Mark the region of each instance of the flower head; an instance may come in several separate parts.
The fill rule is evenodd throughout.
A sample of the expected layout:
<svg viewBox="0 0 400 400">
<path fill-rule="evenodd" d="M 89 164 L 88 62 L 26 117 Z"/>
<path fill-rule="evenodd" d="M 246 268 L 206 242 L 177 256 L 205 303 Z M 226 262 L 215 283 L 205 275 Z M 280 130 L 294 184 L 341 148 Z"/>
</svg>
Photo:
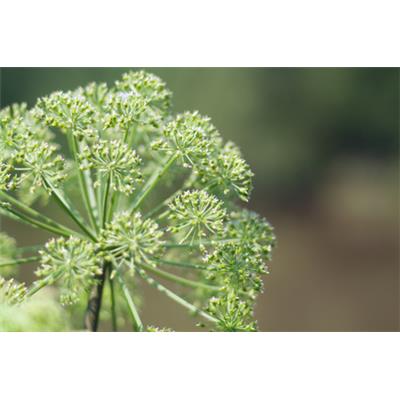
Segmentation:
<svg viewBox="0 0 400 400">
<path fill-rule="evenodd" d="M 16 186 L 16 181 L 13 177 L 12 175 L 12 171 L 13 169 L 11 165 L 0 162 L 0 190 L 8 191 Z"/>
<path fill-rule="evenodd" d="M 37 103 L 34 110 L 34 115 L 37 120 L 41 121 L 48 126 L 53 126 L 59 128 L 66 133 L 70 131 L 77 137 L 88 137 L 93 136 L 93 126 L 95 123 L 95 111 L 92 105 L 81 95 L 71 92 L 65 92 L 58 91 L 47 97 L 40 98 Z"/>
<path fill-rule="evenodd" d="M 15 282 L 14 279 L 7 280 L 0 276 L 0 304 L 4 304 L 12 305 L 20 303 L 24 301 L 26 296 L 27 290 L 25 284 Z"/>
<path fill-rule="evenodd" d="M 190 167 L 199 163 L 209 155 L 210 149 L 217 137 L 217 134 L 210 122 L 209 117 L 203 117 L 197 112 L 186 112 L 179 115 L 171 122 L 167 124 L 162 133 L 162 138 L 155 141 L 152 145 L 153 149 L 163 151 L 170 155 L 177 154 L 185 167 Z"/>
<path fill-rule="evenodd" d="M 37 188 L 43 188 L 48 189 L 49 182 L 56 187 L 66 178 L 65 167 L 65 163 L 63 157 L 59 155 L 55 155 L 56 150 L 56 146 L 43 142 L 40 143 L 32 141 L 23 146 L 19 157 L 18 158 L 18 167 L 14 168 L 20 173 L 20 181 L 29 180 L 30 184 L 30 192 L 34 192 Z"/>
<path fill-rule="evenodd" d="M 95 110 L 100 111 L 102 110 L 106 101 L 109 91 L 106 83 L 100 83 L 92 82 L 85 86 L 86 87 L 81 87 L 77 89 L 76 94 L 79 96 L 83 96 L 90 104 Z"/>
<path fill-rule="evenodd" d="M 62 238 L 50 240 L 46 245 L 45 250 L 40 252 L 41 258 L 41 267 L 35 272 L 38 276 L 50 284 L 57 282 L 61 289 L 61 294 L 60 301 L 64 304 L 72 304 L 78 301 L 81 295 L 89 290 L 96 281 L 98 275 L 101 274 L 100 261 L 95 255 L 95 248 L 93 244 L 87 241 L 72 237 L 68 239 Z"/>
<path fill-rule="evenodd" d="M 209 234 L 214 235 L 221 232 L 223 228 L 223 223 L 226 213 L 222 202 L 215 197 L 202 190 L 195 190 L 191 191 L 187 191 L 175 198 L 169 205 L 171 212 L 169 217 L 173 224 L 170 228 L 171 232 L 184 234 L 181 242 L 188 240 L 201 239 Z"/>
<path fill-rule="evenodd" d="M 207 309 L 209 313 L 217 319 L 217 328 L 222 331 L 235 332 L 251 332 L 257 330 L 257 324 L 252 320 L 253 316 L 252 307 L 247 302 L 242 300 L 236 295 L 234 291 L 229 291 L 220 297 L 215 297 L 211 298 Z"/>
<path fill-rule="evenodd" d="M 172 94 L 167 88 L 165 83 L 157 76 L 143 71 L 139 71 L 137 72 L 131 72 L 123 74 L 121 81 L 116 81 L 116 87 L 119 91 L 126 92 L 132 92 L 134 95 L 142 97 L 152 108 L 162 114 L 164 114 L 170 109 Z"/>
<path fill-rule="evenodd" d="M 211 157 L 206 159 L 199 165 L 196 171 L 199 175 L 200 180 L 202 184 L 219 192 L 226 196 L 231 194 L 235 194 L 244 201 L 248 201 L 252 186 L 252 180 L 253 174 L 249 166 L 242 157 L 240 151 L 236 145 L 231 142 L 227 142 L 223 148 L 217 150 L 215 157 Z"/>
<path fill-rule="evenodd" d="M 276 243 L 276 238 L 272 226 L 267 222 L 265 218 L 259 216 L 257 213 L 243 209 L 243 210 L 232 212 L 230 216 L 229 221 L 226 225 L 224 236 L 234 239 L 238 242 L 240 246 L 244 248 L 251 254 L 258 254 L 266 260 L 270 260 L 272 251 Z"/>
<path fill-rule="evenodd" d="M 234 288 L 236 292 L 242 291 L 253 295 L 257 292 L 261 292 L 263 287 L 262 276 L 268 272 L 265 262 L 270 260 L 271 253 L 275 243 L 275 236 L 272 228 L 265 219 L 259 217 L 256 213 L 245 210 L 232 212 L 230 215 L 224 230 L 223 238 L 229 238 L 229 242 L 217 244 L 214 251 L 204 257 L 205 263 L 209 265 L 209 278 L 219 280 L 228 287 Z"/>
<path fill-rule="evenodd" d="M 0 161 L 4 161 L 13 162 L 14 157 L 20 153 L 21 149 L 20 147 L 31 141 L 52 141 L 53 135 L 47 127 L 34 119 L 32 111 L 27 109 L 27 105 L 23 103 L 21 104 L 14 104 L 5 108 L 0 111 Z"/>
<path fill-rule="evenodd" d="M 105 104 L 106 115 L 104 121 L 105 128 L 116 127 L 126 130 L 133 126 L 135 124 L 142 124 L 151 123 L 152 120 L 149 114 L 148 100 L 131 92 L 116 92 L 109 96 Z"/>
<path fill-rule="evenodd" d="M 86 167 L 96 169 L 98 173 L 98 176 L 107 175 L 110 179 L 113 190 L 127 194 L 133 193 L 138 183 L 143 179 L 139 167 L 141 163 L 141 159 L 137 155 L 135 151 L 131 149 L 125 144 L 118 140 L 107 141 L 101 140 L 90 146 L 85 146 L 81 154 L 80 158 L 83 166 L 86 160 Z M 99 181 L 95 182 L 98 186 Z"/>
<path fill-rule="evenodd" d="M 151 265 L 155 264 L 153 258 L 163 252 L 163 243 L 162 239 L 163 233 L 159 228 L 158 224 L 150 219 L 143 219 L 140 213 L 136 213 L 132 215 L 128 212 L 124 212 L 116 215 L 112 222 L 108 224 L 102 233 L 100 242 L 103 249 L 107 249 L 107 254 L 111 259 L 124 260 L 132 269 L 136 265 L 144 264 Z"/>
<path fill-rule="evenodd" d="M 214 251 L 210 254 L 205 256 L 204 262 L 209 265 L 210 277 L 212 279 L 221 278 L 222 282 L 226 285 L 234 288 L 238 291 L 245 291 L 250 293 L 262 291 L 263 284 L 261 276 L 266 273 L 265 264 L 260 254 L 249 252 L 247 248 L 241 246 L 236 243 L 225 243 L 217 245 Z"/>
</svg>

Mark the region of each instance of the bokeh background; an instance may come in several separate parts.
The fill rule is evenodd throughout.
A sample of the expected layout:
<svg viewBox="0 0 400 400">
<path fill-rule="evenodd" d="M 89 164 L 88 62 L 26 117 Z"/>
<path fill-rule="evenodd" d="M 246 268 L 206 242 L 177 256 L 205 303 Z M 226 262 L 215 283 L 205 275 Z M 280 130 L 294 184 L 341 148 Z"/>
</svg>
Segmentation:
<svg viewBox="0 0 400 400">
<path fill-rule="evenodd" d="M 256 311 L 260 329 L 264 331 L 395 331 L 399 329 L 399 208 L 398 176 L 399 146 L 399 69 L 239 68 L 145 68 L 163 78 L 174 93 L 174 112 L 197 109 L 203 114 L 209 115 L 225 137 L 238 143 L 255 173 L 255 189 L 249 206 L 265 216 L 275 226 L 278 242 L 271 266 L 271 274 L 265 278 L 265 293 L 260 297 Z M 71 89 L 92 81 L 114 82 L 128 68 L 2 68 L 0 72 L 1 106 L 23 101 L 33 105 L 37 97 L 59 89 Z M 193 321 L 178 308 L 150 288 L 145 294 L 144 322 L 186 331 L 193 331 Z M 27 228 L 3 221 L 3 227 L 25 244 L 36 243 L 39 237 Z"/>
</svg>

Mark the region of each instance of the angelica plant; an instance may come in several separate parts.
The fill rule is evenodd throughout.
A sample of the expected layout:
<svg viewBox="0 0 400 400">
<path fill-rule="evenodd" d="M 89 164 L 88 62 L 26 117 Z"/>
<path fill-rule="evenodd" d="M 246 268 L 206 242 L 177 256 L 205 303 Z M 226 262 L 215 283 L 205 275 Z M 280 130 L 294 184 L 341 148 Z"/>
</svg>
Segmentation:
<svg viewBox="0 0 400 400">
<path fill-rule="evenodd" d="M 125 329 L 128 323 L 134 331 L 158 331 L 152 324 L 143 324 L 141 286 L 149 284 L 191 314 L 200 326 L 210 330 L 229 331 L 255 331 L 257 327 L 253 312 L 257 295 L 263 291 L 263 280 L 275 241 L 273 229 L 265 219 L 241 207 L 241 203 L 249 201 L 253 174 L 237 146 L 230 142 L 225 142 L 209 118 L 197 112 L 186 112 L 176 115 L 171 112 L 172 94 L 161 79 L 151 74 L 141 71 L 126 73 L 113 87 L 95 83 L 67 92 L 57 92 L 39 99 L 31 110 L 24 105 L 14 105 L 0 110 L 0 214 L 35 229 L 40 229 L 49 233 L 49 240 L 30 248 L 18 247 L 15 240 L 0 232 L 0 304 L 7 315 L 25 313 L 34 299 L 49 287 L 58 292 L 59 302 L 74 314 L 81 314 L 82 329 L 97 331 L 102 320 L 114 330 Z M 30 285 L 15 281 L 14 267 L 36 264 L 34 281 Z M 66 216 L 61 222 L 48 215 L 45 208 L 56 204 Z M 64 135 L 68 146 L 63 150 L 55 140 L 57 135 Z M 49 206 L 38 210 L 38 201 Z"/>
</svg>

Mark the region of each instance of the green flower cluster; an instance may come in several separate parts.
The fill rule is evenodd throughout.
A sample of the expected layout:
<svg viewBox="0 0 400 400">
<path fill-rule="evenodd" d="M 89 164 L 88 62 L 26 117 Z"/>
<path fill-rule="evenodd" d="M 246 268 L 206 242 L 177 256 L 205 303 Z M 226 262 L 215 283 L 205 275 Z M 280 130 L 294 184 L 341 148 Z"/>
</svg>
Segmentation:
<svg viewBox="0 0 400 400">
<path fill-rule="evenodd" d="M 92 126 L 95 122 L 95 110 L 84 96 L 71 92 L 64 93 L 60 91 L 39 99 L 33 113 L 34 117 L 40 122 L 47 126 L 60 128 L 65 134 L 70 132 L 74 135 L 81 138 L 85 137 L 89 137 L 94 134 Z"/>
<path fill-rule="evenodd" d="M 142 324 L 140 292 L 143 285 L 148 284 L 203 321 L 210 330 L 237 331 L 255 331 L 257 326 L 253 314 L 256 297 L 263 289 L 263 280 L 275 241 L 273 230 L 265 220 L 254 213 L 240 208 L 240 201 L 248 201 L 251 192 L 253 174 L 237 146 L 231 142 L 226 143 L 209 118 L 197 112 L 184 112 L 175 116 L 171 114 L 172 94 L 161 79 L 143 71 L 126 73 L 111 87 L 103 83 L 93 83 L 69 92 L 59 91 L 39 99 L 32 110 L 23 105 L 14 105 L 0 111 L 0 215 L 49 233 L 53 236 L 47 243 L 28 248 L 16 247 L 16 241 L 0 234 L 0 275 L 5 276 L 13 266 L 37 262 L 36 279 L 30 287 L 0 278 L 0 302 L 12 307 L 21 301 L 32 302 L 46 286 L 54 286 L 59 293 L 60 302 L 75 315 L 82 313 L 83 304 L 87 304 L 84 320 L 84 329 L 97 330 L 100 320 L 110 324 L 113 330 L 126 329 L 126 319 L 131 318 L 133 330 L 158 330 Z M 56 203 L 65 215 L 59 221 L 34 207 L 39 197 Z M 58 131 L 65 135 L 67 146 L 61 149 L 55 140 Z"/>
<path fill-rule="evenodd" d="M 22 283 L 18 283 L 11 279 L 7 280 L 0 276 L 0 304 L 3 303 L 10 305 L 21 303 L 25 299 L 27 291 L 26 286 Z"/>
<path fill-rule="evenodd" d="M 88 241 L 72 237 L 68 239 L 60 238 L 51 240 L 46 244 L 45 249 L 40 251 L 41 258 L 40 262 L 41 266 L 36 272 L 37 276 L 43 279 L 46 284 L 53 284 L 57 282 L 61 289 L 61 295 L 60 299 L 62 304 L 71 304 L 77 301 L 84 292 L 88 292 L 92 286 L 96 281 L 97 276 L 102 273 L 99 262 L 95 256 L 95 248 L 93 244 Z"/>
<path fill-rule="evenodd" d="M 124 212 L 115 216 L 102 232 L 102 236 L 100 240 L 101 248 L 105 250 L 104 256 L 111 261 L 115 260 L 119 262 L 124 262 L 133 271 L 135 266 L 143 264 L 154 265 L 154 257 L 160 255 L 163 249 L 163 233 L 156 222 L 151 219 L 144 219 L 139 212 L 132 214 Z"/>
<path fill-rule="evenodd" d="M 126 194 L 129 194 L 133 192 L 140 181 L 142 177 L 139 167 L 141 163 L 141 159 L 137 155 L 135 151 L 129 148 L 129 146 L 121 141 L 115 140 L 107 141 L 101 140 L 96 142 L 90 147 L 86 145 L 79 156 L 82 170 L 89 168 L 97 171 L 97 178 L 95 182 L 95 186 L 100 186 L 102 177 L 104 177 L 112 183 L 112 190 Z"/>
<path fill-rule="evenodd" d="M 183 236 L 179 243 L 187 241 L 193 242 L 196 239 L 200 240 L 210 234 L 215 235 L 219 233 L 223 230 L 223 224 L 226 214 L 223 204 L 217 197 L 209 194 L 203 190 L 194 190 L 192 191 L 187 191 L 177 196 L 169 205 L 171 212 L 169 216 L 171 223 L 169 230 L 175 233 L 183 232 Z"/>
</svg>

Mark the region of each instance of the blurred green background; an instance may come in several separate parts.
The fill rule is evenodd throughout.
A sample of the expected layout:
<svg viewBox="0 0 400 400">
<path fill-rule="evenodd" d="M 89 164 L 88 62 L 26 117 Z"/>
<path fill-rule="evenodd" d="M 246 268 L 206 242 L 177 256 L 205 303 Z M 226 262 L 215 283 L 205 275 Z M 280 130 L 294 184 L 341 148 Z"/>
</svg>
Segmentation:
<svg viewBox="0 0 400 400">
<path fill-rule="evenodd" d="M 275 226 L 278 242 L 271 267 L 271 273 L 265 280 L 265 292 L 258 301 L 257 314 L 261 331 L 391 331 L 399 329 L 398 151 L 399 147 L 399 69 L 273 68 L 145 68 L 163 78 L 174 93 L 174 111 L 197 110 L 210 116 L 225 138 L 237 141 L 255 173 L 255 189 L 249 206 L 265 216 Z M 24 101 L 33 106 L 37 97 L 59 89 L 71 89 L 92 81 L 105 81 L 111 84 L 128 68 L 1 68 L 1 106 Z M 193 322 L 161 295 L 150 289 L 145 291 L 144 322 L 162 326 L 171 326 L 177 330 L 193 330 Z M 28 229 L 3 221 L 3 227 L 26 243 L 37 243 L 38 237 Z"/>
</svg>

